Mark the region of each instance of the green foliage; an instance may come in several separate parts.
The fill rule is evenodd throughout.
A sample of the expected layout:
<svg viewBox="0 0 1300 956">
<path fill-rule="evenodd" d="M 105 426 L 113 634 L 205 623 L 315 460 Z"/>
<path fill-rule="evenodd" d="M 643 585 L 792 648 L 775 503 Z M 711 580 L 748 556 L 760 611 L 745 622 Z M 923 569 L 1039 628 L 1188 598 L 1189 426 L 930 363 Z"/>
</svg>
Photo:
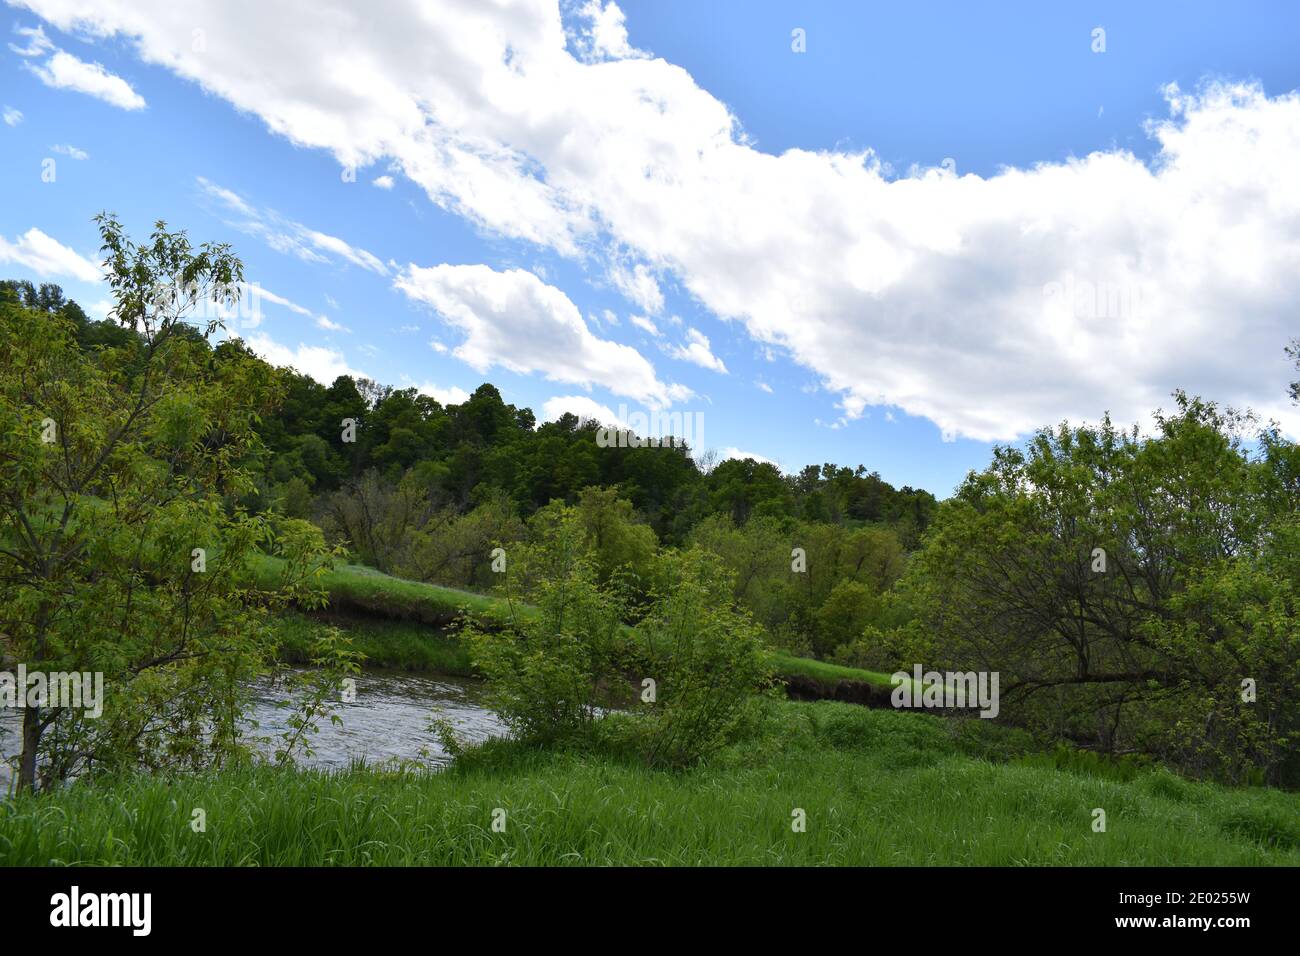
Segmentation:
<svg viewBox="0 0 1300 956">
<path fill-rule="evenodd" d="M 897 533 L 891 528 L 846 526 L 757 517 L 739 526 L 727 516 L 715 516 L 703 520 L 691 535 L 691 544 L 723 557 L 734 578 L 734 597 L 782 646 L 800 654 L 834 657 L 840 648 L 856 642 L 867 626 L 890 622 L 885 595 L 904 570 L 907 560 Z M 804 549 L 805 570 L 794 571 L 791 556 L 795 547 Z"/>
<path fill-rule="evenodd" d="M 642 749 L 650 765 L 678 767 L 693 765 L 733 739 L 757 705 L 755 694 L 770 685 L 773 663 L 765 648 L 762 631 L 747 614 L 732 607 L 730 574 L 717 556 L 697 550 L 662 554 L 655 574 L 658 583 L 646 611 L 635 630 L 636 646 L 641 655 L 641 674 L 655 681 L 655 700 L 642 708 Z"/>
<path fill-rule="evenodd" d="M 662 553 L 651 572 L 656 582 L 631 634 L 622 625 L 630 585 L 626 575 L 602 582 L 595 539 L 581 510 L 556 507 L 539 514 L 538 541 L 512 549 L 505 591 L 511 615 L 496 628 L 470 624 L 464 629 L 475 666 L 493 684 L 495 707 L 520 739 L 547 745 L 591 745 L 598 742 L 593 728 L 602 708 L 629 704 L 627 669 L 654 682 L 654 700 L 644 698 L 633 719 L 600 728 L 606 743 L 640 752 L 652 766 L 690 766 L 732 739 L 756 704 L 755 694 L 769 683 L 772 663 L 763 646 L 761 629 L 730 605 L 731 578 L 717 557 L 697 550 Z M 516 604 L 515 588 L 533 607 Z"/>
<path fill-rule="evenodd" d="M 566 511 L 549 523 L 540 542 L 515 547 L 503 587 L 511 612 L 503 626 L 489 629 L 470 622 L 463 632 L 475 666 L 492 684 L 495 705 L 504 722 L 523 740 L 545 744 L 561 744 L 583 739 L 606 696 L 615 690 L 617 652 L 622 640 L 623 601 L 615 591 L 600 582 L 578 516 Z M 528 598 L 536 608 L 532 614 L 514 606 L 519 598 Z M 521 581 L 524 593 L 516 593 Z"/>
<path fill-rule="evenodd" d="M 509 499 L 500 491 L 493 491 L 478 505 L 464 515 L 449 507 L 434 513 L 421 525 L 411 528 L 396 564 L 395 573 L 418 580 L 440 582 L 471 587 L 489 587 L 493 583 L 490 556 L 495 547 L 507 547 L 524 539 L 526 530 Z"/>
<path fill-rule="evenodd" d="M 119 321 L 138 329 L 122 348 L 81 350 L 71 317 L 0 301 L 0 563 L 0 622 L 5 656 L 45 673 L 102 673 L 105 687 L 102 717 L 69 705 L 25 708 L 17 780 L 21 791 L 53 787 L 72 776 L 138 767 L 199 769 L 243 758 L 239 717 L 247 684 L 267 663 L 266 614 L 288 596 L 308 594 L 308 569 L 329 558 L 318 530 L 289 527 L 277 542 L 270 521 L 231 505 L 252 486 L 245 464 L 258 451 L 257 425 L 277 394 L 277 374 L 265 364 L 235 356 L 217 362 L 203 340 L 216 326 L 210 318 L 199 331 L 184 322 L 189 313 L 219 302 L 228 308 L 242 278 L 241 266 L 224 245 L 192 248 L 183 233 L 169 233 L 160 222 L 147 245 L 134 246 L 111 217 L 101 216 L 103 252 Z M 250 601 L 247 558 L 261 547 L 279 549 L 287 569 L 283 590 Z"/>
<path fill-rule="evenodd" d="M 1296 592 L 1300 569 L 1294 451 L 1266 430 L 1253 453 L 1241 441 L 1252 421 L 1179 394 L 1177 414 L 1157 416 L 1157 431 L 1150 439 L 1117 432 L 1110 424 L 1041 432 L 1026 449 L 1000 448 L 986 473 L 972 474 L 954 500 L 945 503 L 904 581 L 904 593 L 919 617 L 898 636 L 929 668 L 1000 671 L 1004 714 L 1064 736 L 1090 740 L 1105 751 L 1134 748 L 1162 755 L 1189 771 L 1246 781 L 1256 769 L 1278 783 L 1300 732 L 1300 612 Z M 1245 680 L 1255 681 L 1257 700 L 1242 699 Z"/>
<path fill-rule="evenodd" d="M 416 670 L 441 668 L 434 661 L 442 656 L 435 642 L 445 635 L 442 629 L 462 619 L 475 619 L 485 627 L 499 626 L 515 617 L 538 613 L 535 608 L 514 597 L 487 595 L 388 576 L 365 567 L 342 564 L 325 571 L 315 579 L 334 612 L 346 615 L 343 625 L 359 648 L 375 663 Z M 844 681 L 890 687 L 888 674 L 798 657 L 776 650 L 771 656 L 779 677 L 808 677 L 829 683 Z M 275 557 L 255 556 L 249 563 L 259 587 L 277 588 L 282 580 L 284 561 Z M 280 648 L 288 648 L 289 661 L 301 662 L 307 659 L 293 648 L 305 646 L 299 638 L 281 638 Z M 455 656 L 447 673 L 462 674 L 471 666 L 466 658 Z M 285 629 L 277 624 L 275 633 L 282 635 Z M 428 656 L 422 646 L 433 648 Z"/>
</svg>

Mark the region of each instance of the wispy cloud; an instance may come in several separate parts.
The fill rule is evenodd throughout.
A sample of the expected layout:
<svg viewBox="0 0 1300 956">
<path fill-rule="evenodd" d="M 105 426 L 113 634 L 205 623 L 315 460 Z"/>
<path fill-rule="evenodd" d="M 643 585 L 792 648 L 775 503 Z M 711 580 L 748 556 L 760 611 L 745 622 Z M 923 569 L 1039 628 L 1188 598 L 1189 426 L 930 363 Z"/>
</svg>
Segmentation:
<svg viewBox="0 0 1300 956">
<path fill-rule="evenodd" d="M 76 160 L 85 160 L 89 159 L 89 153 L 72 145 L 60 144 L 62 145 L 53 145 L 50 147 L 52 151 L 58 154 L 65 155 Z"/>
<path fill-rule="evenodd" d="M 101 64 L 87 62 L 57 47 L 45 34 L 41 26 L 33 28 L 17 27 L 15 32 L 26 39 L 25 45 L 9 43 L 10 49 L 24 59 L 24 66 L 50 88 L 69 90 L 89 95 L 122 109 L 130 111 L 143 109 L 147 104 L 126 80 L 104 68 Z M 43 63 L 36 61 L 45 56 Z"/>
<path fill-rule="evenodd" d="M 389 275 L 389 269 L 379 258 L 366 250 L 352 245 L 338 237 L 330 235 L 283 216 L 273 209 L 257 207 L 234 191 L 213 182 L 202 176 L 195 178 L 203 192 L 229 211 L 244 218 L 228 223 L 234 228 L 262 239 L 273 249 L 313 263 L 326 263 L 331 261 L 331 256 L 340 258 L 380 275 Z"/>
</svg>

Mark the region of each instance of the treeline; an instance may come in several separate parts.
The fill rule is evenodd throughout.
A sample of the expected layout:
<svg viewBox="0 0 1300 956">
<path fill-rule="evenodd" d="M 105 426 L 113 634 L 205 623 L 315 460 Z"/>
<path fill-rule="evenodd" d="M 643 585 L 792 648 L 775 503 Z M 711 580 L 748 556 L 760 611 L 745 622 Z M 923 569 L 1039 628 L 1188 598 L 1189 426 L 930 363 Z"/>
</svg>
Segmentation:
<svg viewBox="0 0 1300 956">
<path fill-rule="evenodd" d="M 257 427 L 264 446 L 256 495 L 245 503 L 256 509 L 275 505 L 292 516 L 309 517 L 330 492 L 355 489 L 368 475 L 391 490 L 408 478 L 427 496 L 431 507 L 464 513 L 503 494 L 520 519 L 558 499 L 572 503 L 589 486 L 616 488 L 664 543 L 680 545 L 703 520 L 723 514 L 740 526 L 755 517 L 856 526 L 884 524 L 896 528 L 905 547 L 915 547 L 937 504 L 930 492 L 905 486 L 898 490 L 864 466 L 810 465 L 796 475 L 784 475 L 774 465 L 748 460 L 726 460 L 704 472 L 686 447 L 602 447 L 594 440 L 598 425 L 568 414 L 539 426 L 532 410 L 505 403 L 495 386 L 483 383 L 464 404 L 444 406 L 413 388 L 399 389 L 343 375 L 327 386 L 293 370 L 282 370 L 282 395 L 276 412 Z M 0 295 L 29 308 L 62 316 L 73 323 L 82 348 L 121 348 L 133 333 L 110 320 L 94 321 L 56 285 L 0 280 Z M 236 352 L 250 354 L 238 340 L 225 340 L 211 350 L 215 362 Z M 343 436 L 347 420 L 356 424 L 347 441 Z"/>
</svg>

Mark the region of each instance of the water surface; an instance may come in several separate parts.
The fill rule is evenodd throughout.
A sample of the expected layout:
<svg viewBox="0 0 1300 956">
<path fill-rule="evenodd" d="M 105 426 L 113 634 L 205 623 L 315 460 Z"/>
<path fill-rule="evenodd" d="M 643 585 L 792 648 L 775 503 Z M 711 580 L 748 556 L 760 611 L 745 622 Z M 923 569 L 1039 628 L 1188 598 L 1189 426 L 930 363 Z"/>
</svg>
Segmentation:
<svg viewBox="0 0 1300 956">
<path fill-rule="evenodd" d="M 317 720 L 319 732 L 311 735 L 312 757 L 297 756 L 299 766 L 338 769 L 362 759 L 372 764 L 395 760 L 419 760 L 431 766 L 443 765 L 451 760 L 427 726 L 434 710 L 454 721 L 459 738 L 475 743 L 507 732 L 497 716 L 485 705 L 486 687 L 482 682 L 458 677 L 368 669 L 356 677 L 356 701 L 336 705 L 343 726 L 337 726 L 327 719 Z M 265 753 L 273 753 L 275 740 L 285 729 L 292 711 L 276 706 L 288 697 L 285 687 L 265 678 L 254 686 L 249 718 L 258 724 L 247 729 L 250 734 L 273 738 Z M 5 758 L 16 756 L 20 745 L 21 711 L 5 709 L 0 710 L 0 794 L 9 792 L 12 781 L 12 766 Z"/>
</svg>

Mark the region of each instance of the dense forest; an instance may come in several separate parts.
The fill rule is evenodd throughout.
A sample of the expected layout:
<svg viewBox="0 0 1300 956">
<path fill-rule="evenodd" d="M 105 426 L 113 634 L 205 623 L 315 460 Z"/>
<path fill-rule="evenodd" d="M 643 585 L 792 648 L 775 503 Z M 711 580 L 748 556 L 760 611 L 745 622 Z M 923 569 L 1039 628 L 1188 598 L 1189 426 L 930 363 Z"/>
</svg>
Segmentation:
<svg viewBox="0 0 1300 956">
<path fill-rule="evenodd" d="M 568 629 L 581 611 L 575 643 L 542 654 L 529 624 L 510 641 L 476 624 L 465 632 L 482 671 L 500 684 L 522 727 L 542 739 L 573 695 L 546 685 L 568 666 L 600 690 L 619 672 L 613 649 L 624 626 L 709 664 L 702 672 L 667 663 L 694 708 L 653 726 L 646 752 L 685 765 L 701 756 L 683 744 L 683 725 L 719 746 L 740 721 L 742 696 L 764 685 L 759 647 L 886 672 L 915 666 L 1000 672 L 1003 721 L 1107 754 L 1157 758 L 1187 773 L 1235 782 L 1296 784 L 1300 705 L 1300 450 L 1273 425 L 1179 392 L 1150 435 L 1101 423 L 1045 429 L 1020 445 L 1001 447 L 944 502 L 917 488 L 895 488 L 865 466 L 811 465 L 793 476 L 751 459 L 701 464 L 687 447 L 600 447 L 595 424 L 568 415 L 544 424 L 485 383 L 462 405 L 343 376 L 326 386 L 292 370 L 278 369 L 184 315 L 204 296 L 230 296 L 243 270 L 226 246 L 199 247 L 160 227 L 148 244 L 134 246 L 111 219 L 100 219 L 117 320 L 93 321 L 56 286 L 0 282 L 0 404 L 6 417 L 0 455 L 0 614 L 12 658 L 124 674 L 123 706 L 168 717 L 104 723 L 89 748 L 70 714 L 30 719 L 25 732 L 75 767 L 116 754 L 150 765 L 203 761 L 195 745 L 178 746 L 168 733 L 210 711 L 214 688 L 226 688 L 232 712 L 214 735 L 234 737 L 234 685 L 255 671 L 267 650 L 255 641 L 267 614 L 309 604 L 307 584 L 290 574 L 339 558 L 408 579 L 484 591 L 499 584 L 496 552 L 515 560 L 532 602 Z M 288 569 L 278 592 L 255 595 L 245 570 L 255 554 L 279 557 Z M 197 541 L 207 566 L 186 563 Z M 324 649 L 348 666 L 346 650 Z"/>
</svg>

